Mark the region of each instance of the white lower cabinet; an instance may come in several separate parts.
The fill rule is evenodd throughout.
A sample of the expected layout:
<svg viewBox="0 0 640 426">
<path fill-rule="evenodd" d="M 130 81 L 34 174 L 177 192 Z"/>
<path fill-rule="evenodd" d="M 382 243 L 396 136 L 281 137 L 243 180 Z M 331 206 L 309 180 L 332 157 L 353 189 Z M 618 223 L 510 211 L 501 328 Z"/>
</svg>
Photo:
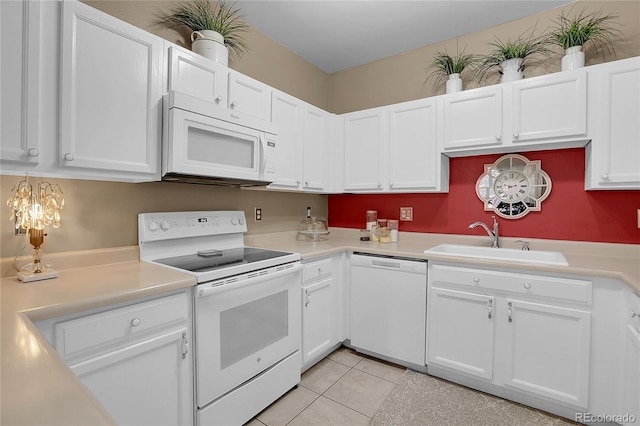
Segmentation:
<svg viewBox="0 0 640 426">
<path fill-rule="evenodd" d="M 302 300 L 302 361 L 304 370 L 315 364 L 341 344 L 344 339 L 342 316 L 343 308 L 341 285 L 342 279 L 342 253 L 333 256 L 319 259 L 313 259 L 303 265 Z"/>
<path fill-rule="evenodd" d="M 492 385 L 574 408 L 586 409 L 589 404 L 590 342 L 591 318 L 591 282 L 587 281 L 508 272 L 504 271 L 468 268 L 464 266 L 434 264 L 429 265 L 429 283 L 427 333 L 427 363 L 430 373 L 433 366 L 475 378 Z"/>
<path fill-rule="evenodd" d="M 192 425 L 194 408 L 193 399 L 193 382 L 191 316 L 191 304 L 188 292 L 176 294 L 70 319 L 51 320 L 39 327 L 52 342 L 57 351 L 82 382 L 97 398 L 119 425 Z"/>
<path fill-rule="evenodd" d="M 630 290 L 626 288 L 626 293 L 629 308 L 625 333 L 625 343 L 624 380 L 623 405 L 622 414 L 626 416 L 621 422 L 626 425 L 637 424 L 640 420 L 640 295 L 635 294 Z"/>
</svg>

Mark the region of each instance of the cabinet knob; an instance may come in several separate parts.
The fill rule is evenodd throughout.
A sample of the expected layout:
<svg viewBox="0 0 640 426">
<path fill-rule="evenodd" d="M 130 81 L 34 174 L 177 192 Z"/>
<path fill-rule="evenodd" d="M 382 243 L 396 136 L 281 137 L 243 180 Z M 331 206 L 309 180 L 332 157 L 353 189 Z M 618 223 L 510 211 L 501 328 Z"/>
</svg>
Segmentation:
<svg viewBox="0 0 640 426">
<path fill-rule="evenodd" d="M 29 157 L 38 157 L 39 155 L 39 150 L 35 148 L 30 148 L 27 153 Z"/>
<path fill-rule="evenodd" d="M 232 101 L 229 106 L 233 109 L 234 108 L 237 106 L 237 102 L 236 101 Z"/>
<path fill-rule="evenodd" d="M 514 139 L 518 139 L 519 138 L 519 134 L 518 132 L 514 132 L 513 137 Z"/>
<path fill-rule="evenodd" d="M 377 182 L 377 186 L 379 189 L 382 185 L 381 182 Z"/>
<path fill-rule="evenodd" d="M 474 283 L 478 284 L 480 281 L 479 276 L 478 278 L 477 276 L 473 278 Z"/>
<path fill-rule="evenodd" d="M 607 180 L 609 177 L 609 175 L 605 173 L 601 175 L 601 177 L 603 180 Z"/>
<path fill-rule="evenodd" d="M 73 161 L 75 157 L 74 156 L 72 153 L 66 153 L 64 156 L 64 160 L 69 161 Z"/>
<path fill-rule="evenodd" d="M 296 181 L 297 185 L 300 185 L 301 183 L 302 182 L 298 180 Z"/>
<path fill-rule="evenodd" d="M 632 319 L 636 317 L 640 317 L 640 313 L 639 315 L 635 310 L 631 310 L 631 317 Z"/>
<path fill-rule="evenodd" d="M 531 288 L 531 284 L 527 282 L 527 283 L 524 284 L 524 288 L 528 290 L 529 289 Z"/>
<path fill-rule="evenodd" d="M 318 269 L 319 274 L 322 274 L 323 270 L 320 266 Z"/>
<path fill-rule="evenodd" d="M 501 140 L 501 135 L 496 135 L 495 138 L 496 141 L 500 142 Z"/>
<path fill-rule="evenodd" d="M 309 181 L 305 181 L 305 186 L 308 187 L 309 185 Z"/>
<path fill-rule="evenodd" d="M 218 104 L 222 102 L 223 101 L 223 97 L 221 96 L 217 96 L 214 100 L 215 103 Z"/>
<path fill-rule="evenodd" d="M 389 184 L 390 188 L 393 187 L 393 182 L 389 182 L 391 183 Z"/>
<path fill-rule="evenodd" d="M 131 325 L 132 327 L 136 327 L 140 325 L 141 321 L 139 318 L 135 318 L 131 320 Z"/>
</svg>

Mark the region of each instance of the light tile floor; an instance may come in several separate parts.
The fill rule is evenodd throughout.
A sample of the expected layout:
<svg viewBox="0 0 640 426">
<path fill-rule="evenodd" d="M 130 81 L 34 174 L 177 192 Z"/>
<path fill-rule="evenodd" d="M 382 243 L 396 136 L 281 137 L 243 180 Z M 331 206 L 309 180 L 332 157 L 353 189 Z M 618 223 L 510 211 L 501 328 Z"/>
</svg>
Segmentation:
<svg viewBox="0 0 640 426">
<path fill-rule="evenodd" d="M 363 356 L 345 347 L 341 347 L 326 358 L 304 373 L 298 387 L 290 391 L 260 413 L 245 426 L 293 426 L 368 425 L 373 416 L 400 380 L 406 368 Z"/>
</svg>

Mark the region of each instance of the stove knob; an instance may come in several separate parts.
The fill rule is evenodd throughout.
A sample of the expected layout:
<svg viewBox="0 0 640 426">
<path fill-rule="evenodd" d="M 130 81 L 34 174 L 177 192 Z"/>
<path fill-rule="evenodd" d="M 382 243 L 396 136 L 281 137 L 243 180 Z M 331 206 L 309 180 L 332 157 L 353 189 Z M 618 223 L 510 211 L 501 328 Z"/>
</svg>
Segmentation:
<svg viewBox="0 0 640 426">
<path fill-rule="evenodd" d="M 166 219 L 161 225 L 162 230 L 166 231 L 170 228 L 170 224 Z"/>
<path fill-rule="evenodd" d="M 149 223 L 148 227 L 151 232 L 156 231 L 158 228 L 158 223 L 155 221 L 153 221 Z"/>
<path fill-rule="evenodd" d="M 238 220 L 238 221 L 240 225 L 244 225 L 245 223 L 245 219 L 242 217 L 241 216 Z"/>
</svg>

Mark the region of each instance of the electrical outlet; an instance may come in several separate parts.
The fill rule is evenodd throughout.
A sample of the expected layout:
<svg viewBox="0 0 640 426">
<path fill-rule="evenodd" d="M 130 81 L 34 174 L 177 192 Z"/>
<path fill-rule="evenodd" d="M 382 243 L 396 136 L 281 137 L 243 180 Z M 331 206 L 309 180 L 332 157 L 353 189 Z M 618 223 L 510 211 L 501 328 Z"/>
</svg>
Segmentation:
<svg viewBox="0 0 640 426">
<path fill-rule="evenodd" d="M 411 207 L 401 207 L 400 210 L 400 220 L 403 221 L 413 221 L 413 208 Z"/>
<path fill-rule="evenodd" d="M 637 224 L 639 230 L 640 228 L 640 209 L 638 209 L 637 212 Z"/>
<path fill-rule="evenodd" d="M 258 222 L 262 220 L 262 209 L 258 207 L 257 206 L 254 210 L 255 214 L 254 217 L 256 222 Z"/>
</svg>

